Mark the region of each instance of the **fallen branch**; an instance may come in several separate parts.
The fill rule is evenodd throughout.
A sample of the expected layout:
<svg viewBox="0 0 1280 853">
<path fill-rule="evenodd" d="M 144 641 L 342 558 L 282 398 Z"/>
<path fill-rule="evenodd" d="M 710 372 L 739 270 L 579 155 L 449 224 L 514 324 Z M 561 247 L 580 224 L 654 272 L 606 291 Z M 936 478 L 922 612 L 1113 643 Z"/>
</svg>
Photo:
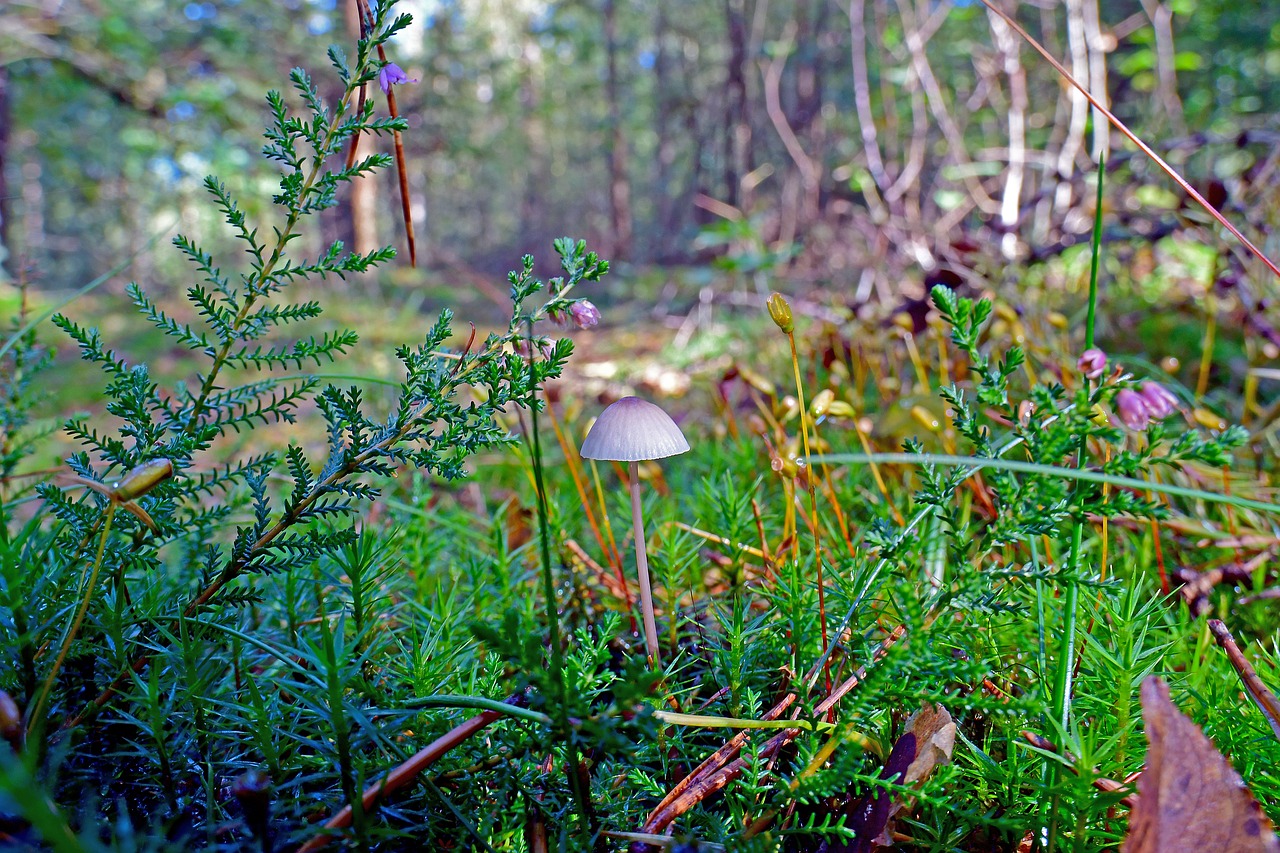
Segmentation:
<svg viewBox="0 0 1280 853">
<path fill-rule="evenodd" d="M 501 711 L 488 710 L 455 727 L 391 771 L 379 782 L 366 788 L 362 795 L 362 811 L 367 812 L 374 808 L 381 800 L 415 780 L 417 776 L 452 749 L 504 715 Z M 349 803 L 322 825 L 324 830 L 336 830 L 351 826 L 354 812 Z M 297 853 L 310 853 L 324 848 L 334 838 L 332 834 L 323 831 L 298 848 Z"/>
<path fill-rule="evenodd" d="M 1267 721 L 1276 737 L 1280 740 L 1280 702 L 1261 680 L 1252 666 L 1245 657 L 1224 623 L 1216 619 L 1210 619 L 1207 625 L 1218 643 L 1224 650 L 1240 678 L 1245 689 L 1258 707 Z"/>
</svg>

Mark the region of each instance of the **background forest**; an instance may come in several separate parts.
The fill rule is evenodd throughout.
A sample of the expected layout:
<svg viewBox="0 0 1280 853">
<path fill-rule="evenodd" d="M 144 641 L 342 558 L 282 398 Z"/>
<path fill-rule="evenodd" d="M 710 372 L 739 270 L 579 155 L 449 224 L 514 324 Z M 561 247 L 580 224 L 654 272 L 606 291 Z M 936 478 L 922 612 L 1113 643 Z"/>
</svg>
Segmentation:
<svg viewBox="0 0 1280 853">
<path fill-rule="evenodd" d="M 1100 156 L 1157 197 L 1166 186 L 1047 64 L 979 3 L 877 1 L 557 2 L 466 0 L 409 4 L 419 24 L 396 40 L 392 55 L 420 84 L 399 89 L 414 216 L 425 267 L 488 278 L 505 271 L 505 260 L 568 231 L 582 234 L 615 262 L 690 264 L 728 253 L 745 271 L 784 262 L 790 272 L 865 300 L 873 288 L 886 297 L 942 267 L 971 268 L 976 247 L 998 247 L 997 258 L 1043 259 L 1089 230 L 1087 177 Z M 356 24 L 351 4 L 331 2 L 217 3 L 12 0 L 0 12 L 0 207 L 8 275 L 31 263 L 43 288 L 88 281 L 138 248 L 138 240 L 199 216 L 200 181 L 211 172 L 256 199 L 276 178 L 257 156 L 262 93 L 317 43 L 353 35 Z M 1229 183 L 1228 202 L 1244 212 L 1259 158 L 1273 145 L 1280 90 L 1280 10 L 1272 3 L 1189 0 L 1107 3 L 1070 1 L 1007 5 L 1079 80 L 1108 95 L 1118 115 L 1195 178 Z M 326 218 L 319 240 L 341 239 L 363 252 L 396 238 L 399 212 L 393 174 L 356 186 Z M 1116 224 L 1147 239 L 1174 226 L 1147 207 Z M 1161 198 L 1154 211 L 1172 212 L 1179 200 Z M 409 284 L 430 276 L 399 271 Z"/>
<path fill-rule="evenodd" d="M 0 851 L 627 850 L 868 853 L 876 849 L 1279 853 L 1271 822 L 1280 816 L 1280 503 L 1275 503 L 1280 404 L 1280 2 L 1217 0 L 404 0 L 396 5 L 362 0 L 0 0 Z"/>
</svg>

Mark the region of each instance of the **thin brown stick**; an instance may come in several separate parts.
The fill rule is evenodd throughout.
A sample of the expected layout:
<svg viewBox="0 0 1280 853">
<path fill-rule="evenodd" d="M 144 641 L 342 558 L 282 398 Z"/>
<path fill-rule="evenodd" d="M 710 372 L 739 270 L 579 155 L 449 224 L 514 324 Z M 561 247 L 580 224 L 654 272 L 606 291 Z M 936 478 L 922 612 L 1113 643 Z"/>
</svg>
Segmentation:
<svg viewBox="0 0 1280 853">
<path fill-rule="evenodd" d="M 1276 737 L 1280 740 L 1280 702 L 1261 680 L 1252 666 L 1245 657 L 1224 623 L 1216 619 L 1210 619 L 1208 623 L 1208 627 L 1236 670 L 1244 687 L 1267 721 Z"/>
<path fill-rule="evenodd" d="M 393 134 L 395 156 L 402 210 L 411 265 L 416 267 L 416 243 L 412 217 L 408 177 L 401 132 L 396 129 Z M 388 87 L 386 96 L 389 114 L 394 118 L 400 117 L 393 87 Z M 380 44 L 378 50 L 379 58 L 384 62 L 388 61 L 384 49 Z"/>
<path fill-rule="evenodd" d="M 449 751 L 502 716 L 502 712 L 489 710 L 473 717 L 446 733 L 391 771 L 379 782 L 366 788 L 362 795 L 362 810 L 367 813 L 382 799 L 410 783 L 422 772 Z M 325 830 L 341 829 L 350 825 L 354 815 L 352 807 L 349 803 L 322 825 Z M 309 853 L 324 848 L 334 836 L 323 831 L 298 848 L 297 853 Z"/>
<path fill-rule="evenodd" d="M 566 548 L 595 574 L 600 581 L 612 595 L 619 599 L 625 598 L 630 602 L 630 593 L 626 586 L 625 581 L 613 575 L 590 556 L 576 540 L 568 538 L 565 542 Z M 635 631 L 634 616 L 632 616 L 632 630 Z M 627 608 L 630 612 L 630 603 Z"/>
<path fill-rule="evenodd" d="M 722 789 L 737 777 L 746 766 L 746 762 L 738 756 L 751 731 L 745 730 L 730 740 L 676 785 L 651 813 L 643 825 L 642 832 L 660 833 L 678 817 L 711 794 Z M 818 716 L 833 713 L 837 703 L 866 677 L 866 671 L 865 666 L 833 690 L 830 696 L 814 709 Z M 764 743 L 759 754 L 764 757 L 772 757 L 783 746 L 802 733 L 803 729 L 797 727 L 784 729 Z M 891 646 L 905 634 L 905 626 L 897 626 L 876 648 L 872 655 L 872 663 L 881 660 Z M 796 693 L 788 693 L 761 719 L 768 720 L 777 719 L 797 698 Z M 810 684 L 816 681 L 820 668 L 815 666 L 808 679 Z M 798 719 L 799 711 L 798 707 L 792 715 L 792 719 Z"/>
</svg>

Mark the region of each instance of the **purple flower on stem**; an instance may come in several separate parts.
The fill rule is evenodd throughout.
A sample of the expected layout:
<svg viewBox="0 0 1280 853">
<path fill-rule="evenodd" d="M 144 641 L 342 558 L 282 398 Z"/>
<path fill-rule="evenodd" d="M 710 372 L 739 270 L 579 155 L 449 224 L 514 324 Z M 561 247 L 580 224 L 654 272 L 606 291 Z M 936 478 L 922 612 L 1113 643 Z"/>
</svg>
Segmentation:
<svg viewBox="0 0 1280 853">
<path fill-rule="evenodd" d="M 390 94 L 390 90 L 393 85 L 418 82 L 417 78 L 409 78 L 405 72 L 395 62 L 389 62 L 378 71 L 378 83 L 384 94 Z"/>
<path fill-rule="evenodd" d="M 1098 379 L 1104 372 L 1107 362 L 1107 356 L 1103 351 L 1097 348 L 1091 348 L 1084 351 L 1078 361 L 1078 369 L 1089 379 Z"/>
<path fill-rule="evenodd" d="M 1116 413 L 1123 426 L 1135 431 L 1145 430 L 1150 423 L 1152 412 L 1146 399 L 1140 393 L 1127 389 L 1122 389 L 1115 398 Z"/>
<path fill-rule="evenodd" d="M 589 328 L 598 324 L 601 319 L 601 312 L 589 301 L 584 299 L 573 302 L 569 309 L 570 316 L 574 323 L 581 329 Z"/>
<path fill-rule="evenodd" d="M 1179 399 L 1164 387 L 1155 381 L 1148 381 L 1143 384 L 1139 393 L 1145 402 L 1153 419 L 1159 420 L 1171 415 L 1177 408 Z"/>
</svg>

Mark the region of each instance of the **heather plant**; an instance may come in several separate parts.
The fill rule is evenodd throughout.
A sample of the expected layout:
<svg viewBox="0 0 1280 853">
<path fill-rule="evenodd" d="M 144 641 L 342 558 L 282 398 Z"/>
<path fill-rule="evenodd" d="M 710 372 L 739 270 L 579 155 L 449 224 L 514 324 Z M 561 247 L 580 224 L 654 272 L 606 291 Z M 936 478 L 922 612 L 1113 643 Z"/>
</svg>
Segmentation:
<svg viewBox="0 0 1280 853">
<path fill-rule="evenodd" d="M 1244 431 L 1179 425 L 1191 397 L 1171 384 L 1137 377 L 1095 340 L 1096 254 L 1084 339 L 1033 342 L 1008 304 L 937 288 L 919 340 L 912 322 L 820 327 L 776 293 L 745 331 L 754 354 L 721 383 L 717 418 L 685 418 L 692 452 L 665 467 L 629 465 L 633 503 L 602 483 L 623 470 L 591 466 L 593 492 L 575 448 L 594 406 L 542 391 L 564 369 L 572 343 L 543 336 L 549 324 L 595 326 L 602 312 L 575 292 L 609 270 L 581 241 L 556 240 L 563 276 L 541 282 L 529 256 L 509 276 L 511 312 L 503 329 L 456 345 L 449 311 L 398 356 L 404 375 L 382 415 L 357 387 L 338 388 L 308 374 L 355 347 L 354 331 L 288 336 L 321 313 L 319 303 L 289 296 L 317 277 L 361 275 L 392 259 L 390 248 L 355 256 L 336 244 L 311 259 L 295 255 L 299 235 L 351 180 L 389 165 L 382 154 L 335 168 L 357 134 L 393 135 L 405 121 L 379 117 L 363 90 L 412 82 L 382 54 L 409 19 L 374 6 L 353 60 L 329 52 L 344 94 L 328 106 L 306 72 L 293 72 L 293 95 L 270 94 L 266 156 L 282 168 L 276 223 L 255 225 L 216 178 L 205 184 L 246 258 L 236 270 L 184 236 L 174 242 L 197 278 L 185 291 L 196 321 L 185 322 L 134 284 L 129 299 L 162 339 L 200 362 L 195 378 L 174 384 L 107 345 L 99 331 L 62 314 L 54 321 L 106 375 L 106 414 L 73 417 L 66 431 L 80 446 L 63 477 L 27 490 L 17 468 L 31 446 L 29 414 L 47 358 L 23 323 L 0 351 L 0 641 L 14 663 L 0 673 L 0 846 L 78 850 L 560 849 L 861 850 L 881 842 L 909 849 L 1114 849 L 1124 834 L 1123 800 L 1143 759 L 1138 684 L 1162 673 L 1274 814 L 1280 749 L 1264 718 L 1241 697 L 1232 667 L 1213 652 L 1199 609 L 1229 607 L 1226 590 L 1171 597 L 1160 551 L 1161 523 L 1219 537 L 1257 526 L 1280 508 L 1247 495 L 1213 493 L 1183 475 L 1230 467 Z M 630 617 L 624 517 L 644 513 L 653 557 L 654 664 Z M 299 438 L 280 451 L 259 436 L 280 424 L 323 422 L 325 451 L 316 459 Z M 450 484 L 484 461 L 484 486 L 461 495 Z M 1278 671 L 1273 646 L 1249 651 L 1267 679 Z M 920 743 L 928 760 L 903 762 Z M 783 254 L 748 267 L 772 270 Z"/>
<path fill-rule="evenodd" d="M 262 154 L 282 167 L 275 224 L 255 225 L 218 178 L 206 178 L 205 188 L 248 257 L 242 269 L 229 268 L 184 234 L 173 241 L 196 273 L 185 294 L 199 320 L 185 323 L 164 310 L 136 283 L 127 288 L 134 307 L 171 343 L 201 360 L 195 379 L 170 385 L 105 342 L 100 332 L 60 313 L 53 321 L 106 376 L 106 415 L 72 417 L 65 430 L 83 448 L 68 459 L 69 483 L 42 482 L 36 519 L 20 524 L 11 475 L 22 453 L 32 374 L 48 362 L 28 331 L 6 343 L 2 464 L 5 538 L 3 630 L 21 665 L 4 671 L 2 687 L 25 711 L 22 757 L 6 755 L 7 781 L 50 774 L 52 789 L 90 809 L 111 808 L 112 797 L 96 804 L 95 785 L 124 780 L 130 761 L 157 771 L 150 794 L 165 800 L 172 820 L 188 819 L 178 766 L 193 760 L 212 767 L 218 657 L 210 651 L 222 643 L 263 645 L 248 632 L 277 579 L 287 596 L 299 571 L 331 564 L 352 584 L 353 635 L 339 624 L 308 647 L 329 680 L 327 717 L 333 725 L 344 791 L 355 790 L 341 696 L 370 644 L 374 568 L 365 568 L 371 548 L 349 518 L 380 492 L 376 481 L 406 466 L 446 481 L 463 477 L 470 456 L 513 440 L 501 416 L 513 406 L 535 406 L 537 388 L 560 372 L 572 348 L 570 341 L 526 341 L 528 330 L 549 317 L 599 315 L 574 300 L 573 288 L 601 277 L 609 267 L 579 241 L 557 240 L 564 276 L 546 283 L 534 276 L 531 256 L 509 278 L 512 312 L 506 328 L 452 350 L 452 312 L 443 311 L 420 343 L 396 350 L 405 375 L 389 413 L 374 415 L 358 387 L 339 388 L 298 370 L 331 362 L 357 344 L 354 330 L 290 337 L 288 330 L 321 315 L 319 302 L 288 296 L 316 277 L 361 275 L 395 257 L 390 247 L 356 255 L 335 242 L 314 259 L 295 256 L 292 245 L 309 219 L 335 205 L 342 185 L 390 164 L 383 153 L 335 166 L 345 148 L 360 134 L 385 135 L 404 129 L 404 119 L 380 117 L 362 92 L 373 81 L 387 87 L 383 46 L 411 21 L 379 3 L 351 62 L 337 46 L 328 55 L 343 91 L 336 103 L 327 104 L 307 71 L 292 71 L 293 100 L 274 90 L 266 97 L 271 120 Z M 297 419 L 311 410 L 324 420 L 328 452 L 313 461 L 300 443 L 237 458 L 230 447 L 240 435 Z M 115 771 L 91 763 L 116 749 L 126 743 Z M 89 741 L 72 748 L 68 736 L 90 724 Z M 120 701 L 104 726 L 93 726 L 93 716 Z M 267 714 L 262 692 L 253 693 L 256 713 Z M 208 794 L 219 784 L 215 775 L 203 775 Z"/>
</svg>

